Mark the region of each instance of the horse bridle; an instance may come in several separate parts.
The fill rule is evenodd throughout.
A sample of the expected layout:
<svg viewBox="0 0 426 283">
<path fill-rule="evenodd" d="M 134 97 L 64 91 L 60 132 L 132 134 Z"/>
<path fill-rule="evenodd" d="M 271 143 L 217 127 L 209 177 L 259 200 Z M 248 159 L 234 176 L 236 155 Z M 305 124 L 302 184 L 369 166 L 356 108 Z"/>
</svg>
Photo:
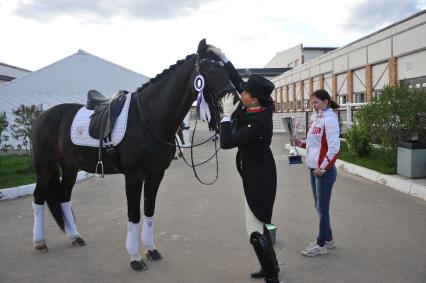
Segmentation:
<svg viewBox="0 0 426 283">
<path fill-rule="evenodd" d="M 177 147 L 186 165 L 192 168 L 195 176 L 198 181 L 202 184 L 207 185 L 211 185 L 217 181 L 218 177 L 219 168 L 218 163 L 218 159 L 217 154 L 221 147 L 217 147 L 217 139 L 215 139 L 215 151 L 213 155 L 206 160 L 198 164 L 194 164 L 193 155 L 193 148 L 203 145 L 211 140 L 216 137 L 216 134 L 210 137 L 206 140 L 198 144 L 194 145 L 194 139 L 197 123 L 199 119 L 197 117 L 192 136 L 190 150 L 191 148 L 191 165 L 184 156 L 180 145 L 175 137 L 175 143 L 173 143 L 166 141 L 157 135 L 156 134 L 151 127 L 144 118 L 141 107 L 138 93 L 135 93 L 137 102 L 138 110 L 140 116 L 142 121 L 146 126 L 151 135 L 163 144 L 175 147 Z M 199 177 L 195 168 L 204 164 L 211 160 L 214 156 L 216 160 L 216 176 L 213 181 L 209 182 L 205 182 Z M 219 113 L 219 105 L 217 102 L 215 105 L 215 98 L 218 102 L 220 96 L 230 91 L 235 89 L 231 83 L 219 91 L 213 91 L 206 82 L 203 87 L 205 87 L 210 94 L 212 94 L 211 100 L 215 113 L 216 120 Z M 205 59 L 200 59 L 198 55 L 197 55 L 195 66 L 196 73 L 196 77 L 201 76 L 202 77 L 199 66 L 201 62 L 208 61 L 211 63 L 220 65 L 219 63 L 213 60 Z M 197 88 L 196 90 L 200 92 Z M 217 124 L 217 121 L 214 122 Z"/>
</svg>

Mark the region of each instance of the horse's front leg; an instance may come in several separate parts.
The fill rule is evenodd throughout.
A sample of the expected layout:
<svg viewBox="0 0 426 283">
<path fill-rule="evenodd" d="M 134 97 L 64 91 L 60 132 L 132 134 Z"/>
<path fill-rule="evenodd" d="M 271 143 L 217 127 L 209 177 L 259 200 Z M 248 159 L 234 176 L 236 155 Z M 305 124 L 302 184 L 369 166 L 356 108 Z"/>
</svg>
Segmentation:
<svg viewBox="0 0 426 283">
<path fill-rule="evenodd" d="M 161 259 L 162 257 L 156 248 L 154 241 L 154 217 L 155 203 L 158 189 L 164 175 L 164 169 L 162 171 L 146 176 L 145 180 L 144 191 L 144 215 L 143 226 L 141 236 L 145 249 L 146 249 L 145 254 L 148 259 L 156 261 Z"/>
<path fill-rule="evenodd" d="M 134 172 L 125 174 L 125 182 L 126 192 L 128 211 L 128 223 L 126 245 L 127 250 L 129 253 L 131 258 L 130 260 L 130 264 L 133 269 L 137 271 L 142 271 L 147 269 L 147 265 L 142 259 L 141 255 L 139 254 L 138 243 L 138 231 L 140 219 L 140 201 L 143 182 L 143 175 L 139 172 Z"/>
</svg>

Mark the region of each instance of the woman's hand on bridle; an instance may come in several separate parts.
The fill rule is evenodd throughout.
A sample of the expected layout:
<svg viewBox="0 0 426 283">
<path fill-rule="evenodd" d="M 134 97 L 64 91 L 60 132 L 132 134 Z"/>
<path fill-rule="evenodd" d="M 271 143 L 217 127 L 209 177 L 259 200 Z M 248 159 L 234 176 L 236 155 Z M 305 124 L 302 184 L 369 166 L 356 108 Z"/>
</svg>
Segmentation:
<svg viewBox="0 0 426 283">
<path fill-rule="evenodd" d="M 232 93 L 228 93 L 221 99 L 221 103 L 223 108 L 223 115 L 228 117 L 232 117 L 231 116 L 237 108 L 240 102 L 240 100 L 237 100 L 234 104 L 234 96 Z"/>
</svg>

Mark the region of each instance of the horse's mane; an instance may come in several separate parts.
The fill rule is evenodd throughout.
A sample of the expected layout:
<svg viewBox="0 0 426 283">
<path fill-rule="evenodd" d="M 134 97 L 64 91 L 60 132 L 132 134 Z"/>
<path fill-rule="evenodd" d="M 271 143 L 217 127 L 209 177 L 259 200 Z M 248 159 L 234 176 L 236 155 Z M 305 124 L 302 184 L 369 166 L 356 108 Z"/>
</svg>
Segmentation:
<svg viewBox="0 0 426 283">
<path fill-rule="evenodd" d="M 187 56 L 185 57 L 187 58 L 180 60 L 178 60 L 175 64 L 170 66 L 169 68 L 165 69 L 160 73 L 155 76 L 155 77 L 150 79 L 149 81 L 145 83 L 140 87 L 137 88 L 137 92 L 139 93 L 140 92 L 147 87 L 155 83 L 167 75 L 172 71 L 176 69 L 179 66 L 183 64 L 197 55 L 195 54 L 191 54 Z"/>
</svg>

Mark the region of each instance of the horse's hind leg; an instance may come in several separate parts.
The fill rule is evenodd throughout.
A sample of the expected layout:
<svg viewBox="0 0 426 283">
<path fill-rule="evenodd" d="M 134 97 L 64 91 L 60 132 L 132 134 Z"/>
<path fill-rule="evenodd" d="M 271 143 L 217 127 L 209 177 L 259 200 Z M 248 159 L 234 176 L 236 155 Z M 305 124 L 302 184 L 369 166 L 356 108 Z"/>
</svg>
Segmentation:
<svg viewBox="0 0 426 283">
<path fill-rule="evenodd" d="M 36 252 L 43 253 L 48 251 L 45 241 L 44 224 L 44 206 L 46 198 L 47 188 L 49 184 L 49 180 L 52 174 L 53 173 L 47 172 L 39 173 L 38 172 L 37 177 L 36 186 L 33 194 L 34 200 L 32 204 L 34 217 L 33 232 L 33 240 L 34 248 Z"/>
<path fill-rule="evenodd" d="M 133 172 L 125 174 L 125 180 L 126 192 L 128 211 L 128 223 L 126 245 L 127 250 L 131 257 L 130 264 L 133 269 L 137 271 L 142 271 L 147 269 L 147 265 L 142 259 L 141 255 L 139 253 L 138 233 L 140 218 L 140 203 L 143 181 L 143 175 L 139 172 Z"/>
<path fill-rule="evenodd" d="M 75 224 L 74 217 L 72 210 L 71 196 L 73 187 L 76 181 L 78 170 L 75 166 L 68 165 L 61 163 L 62 173 L 62 179 L 60 185 L 60 190 L 62 194 L 61 199 L 61 208 L 63 213 L 64 223 L 64 229 L 66 234 L 72 241 L 72 246 L 85 246 L 86 244 L 78 232 Z"/>
<path fill-rule="evenodd" d="M 153 233 L 154 225 L 154 218 L 153 218 L 155 207 L 155 203 L 158 190 L 160 184 L 164 175 L 164 170 L 154 174 L 150 175 L 145 178 L 144 193 L 144 217 L 142 230 L 141 237 L 144 244 L 146 250 L 145 253 L 146 257 L 151 260 L 160 260 L 162 257 L 156 248 L 154 241 Z"/>
</svg>

